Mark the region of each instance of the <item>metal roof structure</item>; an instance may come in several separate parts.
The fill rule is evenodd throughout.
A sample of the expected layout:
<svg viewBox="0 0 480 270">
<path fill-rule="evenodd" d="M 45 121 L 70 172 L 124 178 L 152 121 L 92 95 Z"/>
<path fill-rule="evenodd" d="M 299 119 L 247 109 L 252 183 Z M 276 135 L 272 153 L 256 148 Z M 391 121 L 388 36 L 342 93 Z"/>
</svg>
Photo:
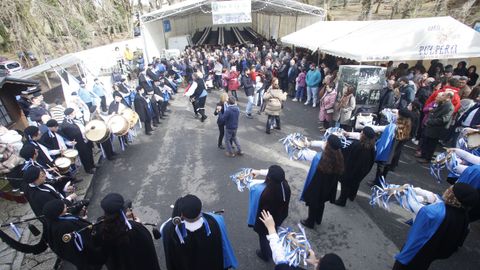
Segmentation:
<svg viewBox="0 0 480 270">
<path fill-rule="evenodd" d="M 308 15 L 322 17 L 322 19 L 326 18 L 326 11 L 322 8 L 310 5 L 293 0 L 251 0 L 252 6 L 251 13 L 279 14 L 277 15 Z M 182 16 L 186 16 L 197 13 L 202 13 L 207 14 L 211 13 L 211 4 L 215 0 L 188 0 L 145 14 L 141 16 L 141 21 L 145 23 L 172 17 Z"/>
</svg>

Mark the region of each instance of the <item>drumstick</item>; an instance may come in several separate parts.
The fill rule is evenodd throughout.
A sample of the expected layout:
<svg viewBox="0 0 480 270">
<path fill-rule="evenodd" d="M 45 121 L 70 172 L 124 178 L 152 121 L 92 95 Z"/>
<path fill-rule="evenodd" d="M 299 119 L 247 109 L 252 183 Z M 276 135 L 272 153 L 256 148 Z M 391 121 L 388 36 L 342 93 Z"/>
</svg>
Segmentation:
<svg viewBox="0 0 480 270">
<path fill-rule="evenodd" d="M 46 163 L 47 167 L 49 167 L 49 169 L 53 169 L 53 170 L 57 175 L 59 177 L 64 177 L 54 169 L 57 169 L 55 167 L 51 167 L 48 163 L 47 165 Z"/>
</svg>

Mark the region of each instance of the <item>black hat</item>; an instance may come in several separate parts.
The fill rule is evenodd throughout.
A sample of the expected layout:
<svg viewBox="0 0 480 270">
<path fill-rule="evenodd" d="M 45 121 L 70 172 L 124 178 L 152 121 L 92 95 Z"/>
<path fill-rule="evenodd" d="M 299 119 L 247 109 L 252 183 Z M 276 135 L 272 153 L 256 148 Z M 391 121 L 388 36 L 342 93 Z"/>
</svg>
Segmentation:
<svg viewBox="0 0 480 270">
<path fill-rule="evenodd" d="M 329 136 L 327 140 L 328 143 L 333 150 L 339 150 L 342 146 L 342 144 L 340 140 L 337 136 L 332 134 L 332 135 Z"/>
<path fill-rule="evenodd" d="M 59 217 L 63 212 L 65 207 L 65 203 L 61 200 L 59 199 L 56 199 L 49 201 L 44 205 L 43 210 L 42 212 L 44 216 L 50 219 L 55 219 Z"/>
<path fill-rule="evenodd" d="M 57 127 L 59 126 L 58 122 L 54 119 L 51 119 L 47 121 L 46 126 L 49 127 Z"/>
<path fill-rule="evenodd" d="M 406 118 L 410 118 L 412 117 L 411 113 L 408 109 L 404 108 L 402 110 L 401 108 L 398 112 L 400 117 L 401 116 Z"/>
<path fill-rule="evenodd" d="M 41 170 L 41 169 L 35 166 L 29 166 L 25 171 L 23 176 L 23 180 L 27 183 L 32 183 L 36 180 L 37 180 L 40 174 Z"/>
<path fill-rule="evenodd" d="M 36 149 L 32 144 L 26 143 L 22 146 L 22 147 L 19 153 L 21 157 L 25 159 L 25 160 L 29 160 L 29 159 L 33 158 L 33 157 L 35 153 L 35 149 Z"/>
<path fill-rule="evenodd" d="M 194 195 L 188 194 L 181 199 L 180 204 L 180 211 L 183 216 L 188 219 L 193 219 L 197 218 L 200 214 L 202 209 L 202 203 L 200 199 L 196 196 Z"/>
<path fill-rule="evenodd" d="M 465 207 L 471 207 L 475 206 L 478 202 L 479 198 L 479 194 L 477 190 L 470 185 L 465 183 L 457 183 L 453 185 L 453 192 L 458 201 Z"/>
<path fill-rule="evenodd" d="M 73 113 L 74 111 L 74 109 L 72 108 L 67 108 L 64 110 L 64 114 L 68 116 L 69 115 Z"/>
<path fill-rule="evenodd" d="M 124 199 L 121 194 L 115 193 L 109 193 L 103 198 L 101 202 L 101 206 L 105 213 L 106 214 L 113 214 L 118 212 L 124 209 L 124 205 L 125 203 Z"/>
<path fill-rule="evenodd" d="M 344 270 L 346 269 L 344 264 L 341 258 L 337 255 L 333 253 L 329 253 L 329 254 L 324 255 L 320 261 L 318 268 L 320 270 Z"/>
<path fill-rule="evenodd" d="M 139 86 L 136 87 L 136 90 L 137 92 L 141 90 L 142 88 L 143 90 L 143 87 L 139 85 Z"/>
<path fill-rule="evenodd" d="M 375 138 L 376 134 L 372 127 L 371 127 L 368 126 L 363 129 L 363 133 L 367 138 L 371 139 Z"/>
<path fill-rule="evenodd" d="M 266 177 L 276 182 L 280 183 L 284 181 L 285 181 L 285 173 L 283 169 L 279 166 L 277 165 L 273 165 L 269 167 L 268 172 Z"/>
<path fill-rule="evenodd" d="M 43 94 L 39 91 L 34 93 L 33 94 L 34 99 L 36 97 L 42 96 L 41 95 Z"/>
<path fill-rule="evenodd" d="M 85 85 L 85 82 L 84 81 L 80 81 L 79 84 L 81 85 Z"/>
<path fill-rule="evenodd" d="M 117 91 L 114 91 L 113 94 L 114 99 L 116 97 L 122 97 L 121 93 Z"/>
<path fill-rule="evenodd" d="M 31 137 L 38 134 L 39 130 L 39 128 L 35 126 L 27 126 L 29 127 L 25 128 L 24 133 L 26 136 Z"/>
</svg>

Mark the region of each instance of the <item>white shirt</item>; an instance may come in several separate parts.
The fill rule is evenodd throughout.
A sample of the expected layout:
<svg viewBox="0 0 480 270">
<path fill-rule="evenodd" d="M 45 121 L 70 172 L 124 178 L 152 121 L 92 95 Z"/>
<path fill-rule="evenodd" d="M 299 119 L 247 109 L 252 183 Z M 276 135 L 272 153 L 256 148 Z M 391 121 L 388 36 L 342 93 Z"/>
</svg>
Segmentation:
<svg viewBox="0 0 480 270">
<path fill-rule="evenodd" d="M 276 265 L 287 262 L 285 252 L 281 244 L 278 234 L 274 233 L 276 234 L 271 234 L 266 236 L 272 251 L 272 258 L 275 264 Z"/>
</svg>

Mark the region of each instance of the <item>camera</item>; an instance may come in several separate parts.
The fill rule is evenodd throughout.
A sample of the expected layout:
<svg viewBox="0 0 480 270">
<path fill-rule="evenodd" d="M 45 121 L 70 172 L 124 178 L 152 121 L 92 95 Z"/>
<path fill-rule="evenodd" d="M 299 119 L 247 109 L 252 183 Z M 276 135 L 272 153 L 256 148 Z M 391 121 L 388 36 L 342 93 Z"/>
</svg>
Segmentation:
<svg viewBox="0 0 480 270">
<path fill-rule="evenodd" d="M 68 207 L 68 212 L 72 214 L 73 215 L 79 215 L 81 211 L 82 211 L 84 207 L 88 207 L 90 201 L 86 199 L 73 203 L 72 206 Z"/>
</svg>

